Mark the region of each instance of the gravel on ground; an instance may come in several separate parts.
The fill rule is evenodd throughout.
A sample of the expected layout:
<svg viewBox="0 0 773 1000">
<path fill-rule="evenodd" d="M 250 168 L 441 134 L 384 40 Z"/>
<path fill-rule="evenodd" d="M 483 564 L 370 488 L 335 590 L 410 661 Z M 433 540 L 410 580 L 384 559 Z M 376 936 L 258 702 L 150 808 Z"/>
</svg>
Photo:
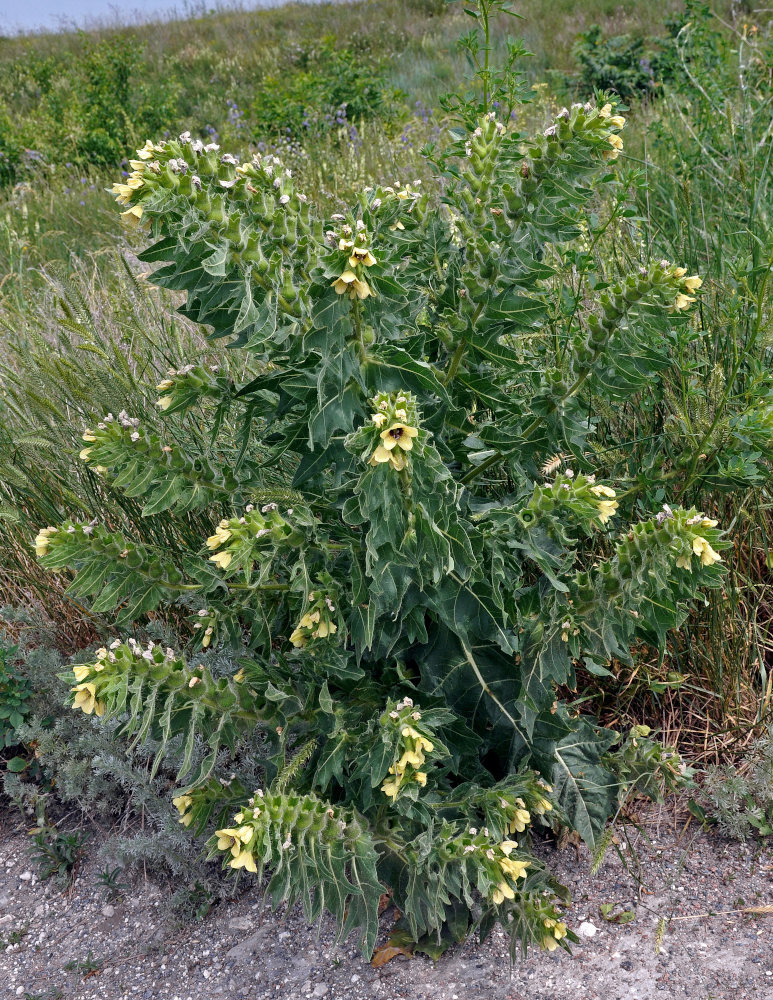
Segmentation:
<svg viewBox="0 0 773 1000">
<path fill-rule="evenodd" d="M 97 877 L 103 867 L 92 844 L 67 892 L 38 879 L 29 857 L 29 837 L 10 812 L 0 812 L 0 996 L 36 1000 L 244 1000 L 327 998 L 333 1000 L 651 1000 L 686 997 L 703 1000 L 773 1000 L 773 914 L 743 911 L 773 905 L 773 844 L 768 841 L 737 843 L 697 829 L 676 812 L 653 809 L 639 830 L 628 831 L 634 853 L 610 851 L 600 871 L 592 877 L 586 848 L 559 850 L 545 843 L 537 849 L 572 893 L 573 903 L 566 919 L 581 938 L 571 954 L 532 952 L 511 966 L 504 936 L 498 929 L 484 944 L 471 940 L 434 962 L 423 956 L 397 957 L 377 971 L 349 943 L 337 944 L 331 920 L 309 928 L 299 908 L 273 914 L 256 886 L 232 902 L 220 904 L 201 920 L 182 927 L 169 920 L 165 896 L 171 891 L 138 876 L 124 896 L 108 904 Z M 384 941 L 389 933 L 389 910 L 382 929 Z M 599 907 L 613 904 L 605 919 Z M 622 923 L 607 919 L 624 914 Z"/>
</svg>

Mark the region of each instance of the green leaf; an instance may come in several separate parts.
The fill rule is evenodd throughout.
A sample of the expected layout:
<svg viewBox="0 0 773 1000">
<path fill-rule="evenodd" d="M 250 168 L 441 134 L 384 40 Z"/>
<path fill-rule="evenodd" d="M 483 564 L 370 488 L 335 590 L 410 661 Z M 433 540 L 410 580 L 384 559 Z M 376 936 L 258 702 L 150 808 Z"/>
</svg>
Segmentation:
<svg viewBox="0 0 773 1000">
<path fill-rule="evenodd" d="M 552 780 L 554 796 L 572 828 L 581 836 L 592 851 L 598 839 L 616 805 L 619 784 L 615 776 L 601 764 L 602 754 L 617 741 L 617 734 L 600 728 L 583 718 L 575 731 L 560 741 L 556 749 Z"/>
</svg>

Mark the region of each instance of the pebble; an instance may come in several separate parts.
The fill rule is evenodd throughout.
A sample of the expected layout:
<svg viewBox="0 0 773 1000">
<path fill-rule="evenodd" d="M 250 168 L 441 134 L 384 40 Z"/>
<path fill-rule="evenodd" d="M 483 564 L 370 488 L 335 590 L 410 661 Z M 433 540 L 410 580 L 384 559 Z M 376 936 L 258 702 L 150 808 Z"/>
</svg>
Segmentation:
<svg viewBox="0 0 773 1000">
<path fill-rule="evenodd" d="M 583 921 L 578 927 L 576 932 L 579 937 L 588 939 L 593 938 L 596 934 L 598 929 L 591 921 Z"/>
<path fill-rule="evenodd" d="M 318 983 L 315 987 L 312 993 L 312 996 L 317 997 L 322 997 L 326 995 L 328 991 L 328 986 L 322 983 Z"/>
<path fill-rule="evenodd" d="M 253 925 L 252 919 L 248 917 L 236 917 L 230 919 L 228 923 L 229 929 L 246 931 L 252 929 Z"/>
<path fill-rule="evenodd" d="M 102 915 L 107 918 L 113 917 L 115 913 L 115 909 L 113 905 L 108 904 L 102 907 Z"/>
<path fill-rule="evenodd" d="M 33 877 L 33 873 L 30 871 L 25 871 L 19 876 L 20 880 L 25 881 L 30 881 Z"/>
</svg>

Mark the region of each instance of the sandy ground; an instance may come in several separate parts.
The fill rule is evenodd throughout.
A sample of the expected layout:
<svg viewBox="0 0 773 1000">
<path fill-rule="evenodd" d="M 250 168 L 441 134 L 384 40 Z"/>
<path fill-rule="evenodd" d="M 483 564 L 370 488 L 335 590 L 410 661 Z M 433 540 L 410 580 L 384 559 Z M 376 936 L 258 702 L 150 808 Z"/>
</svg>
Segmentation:
<svg viewBox="0 0 773 1000">
<path fill-rule="evenodd" d="M 168 891 L 139 877 L 122 898 L 108 905 L 96 877 L 103 867 L 93 844 L 68 892 L 38 881 L 28 855 L 29 839 L 10 812 L 0 813 L 0 998 L 96 1000 L 260 1000 L 264 998 L 348 1000 L 640 1000 L 690 997 L 696 1000 L 773 1000 L 773 915 L 742 913 L 742 908 L 773 905 L 773 842 L 740 844 L 688 827 L 672 813 L 653 811 L 646 822 L 646 836 L 634 835 L 635 857 L 624 864 L 613 851 L 596 877 L 590 877 L 588 853 L 542 846 L 540 851 L 571 891 L 574 901 L 566 919 L 582 938 L 572 953 L 532 953 L 512 967 L 501 931 L 484 943 L 469 942 L 434 963 L 422 956 L 396 959 L 376 971 L 348 944 L 336 945 L 331 923 L 310 929 L 298 909 L 273 915 L 255 887 L 231 904 L 221 904 L 202 920 L 182 928 L 170 922 L 163 905 Z M 599 906 L 609 903 L 636 914 L 630 923 L 611 923 L 602 918 Z M 659 952 L 656 943 L 656 929 L 662 917 L 668 922 Z"/>
</svg>

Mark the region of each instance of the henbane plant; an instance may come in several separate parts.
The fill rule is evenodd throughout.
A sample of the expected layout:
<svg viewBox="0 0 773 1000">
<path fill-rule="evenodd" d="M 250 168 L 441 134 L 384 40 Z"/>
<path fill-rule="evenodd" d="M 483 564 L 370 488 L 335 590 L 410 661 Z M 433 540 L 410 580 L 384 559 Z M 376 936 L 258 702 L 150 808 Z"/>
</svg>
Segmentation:
<svg viewBox="0 0 773 1000">
<path fill-rule="evenodd" d="M 145 514 L 211 512 L 212 533 L 183 551 L 131 538 L 109 526 L 72 520 L 40 530 L 35 547 L 45 567 L 75 569 L 72 591 L 125 626 L 167 603 L 189 613 L 188 652 L 117 639 L 75 670 L 74 706 L 107 717 L 123 717 L 127 734 L 165 743 L 181 734 L 186 748 L 175 801 L 182 823 L 209 837 L 211 850 L 233 869 L 269 874 L 274 902 L 301 900 L 310 919 L 330 909 L 345 935 L 357 928 L 364 955 L 375 946 L 379 894 L 389 891 L 414 938 L 464 935 L 502 923 L 515 945 L 554 948 L 573 939 L 560 910 L 561 889 L 529 849 L 529 828 L 557 815 L 594 846 L 620 796 L 612 748 L 619 737 L 557 699 L 557 687 L 572 687 L 577 663 L 602 676 L 610 659 L 630 660 L 634 641 L 663 642 L 702 589 L 720 585 L 723 542 L 715 520 L 694 509 L 637 510 L 635 489 L 608 481 L 589 446 L 595 429 L 587 394 L 613 379 L 617 397 L 657 374 L 657 356 L 647 349 L 685 322 L 702 280 L 674 263 L 644 260 L 631 275 L 596 275 L 594 287 L 574 283 L 598 192 L 613 186 L 625 120 L 606 99 L 562 109 L 541 135 L 529 138 L 493 110 L 499 86 L 516 95 L 518 87 L 493 75 L 484 59 L 484 101 L 455 108 L 459 119 L 437 161 L 436 199 L 408 184 L 365 190 L 347 212 L 321 219 L 276 157 L 256 155 L 244 162 L 187 134 L 140 148 L 129 181 L 114 188 L 125 215 L 151 238 L 140 259 L 160 265 L 151 280 L 186 295 L 180 310 L 233 350 L 248 352 L 262 374 L 242 385 L 199 367 L 173 372 L 157 387 L 169 437 L 149 433 L 127 412 L 85 429 L 82 456 L 114 489 L 147 499 Z M 217 755 L 257 729 L 268 746 L 264 788 L 225 787 L 211 775 Z M 216 677 L 196 664 L 195 649 L 220 642 L 248 648 L 232 677 Z M 209 453 L 180 453 L 174 427 L 191 418 L 212 424 Z M 243 418 L 239 450 L 224 463 L 217 446 L 224 412 Z M 654 367 L 634 374 L 620 362 L 638 346 Z M 195 776 L 189 767 L 197 740 L 209 744 L 209 757 Z M 613 196 L 609 225 L 624 217 L 624 200 Z M 488 15 L 497 5 L 481 0 L 487 47 Z"/>
</svg>

